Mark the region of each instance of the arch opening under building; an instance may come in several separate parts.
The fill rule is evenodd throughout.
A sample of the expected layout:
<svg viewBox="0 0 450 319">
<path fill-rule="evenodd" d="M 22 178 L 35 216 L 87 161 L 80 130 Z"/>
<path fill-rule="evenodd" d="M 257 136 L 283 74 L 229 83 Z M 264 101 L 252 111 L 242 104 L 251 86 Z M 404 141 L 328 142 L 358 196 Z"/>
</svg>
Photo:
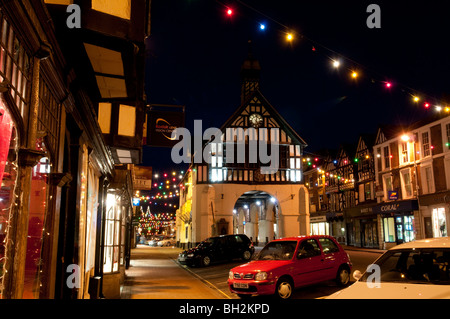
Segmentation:
<svg viewBox="0 0 450 319">
<path fill-rule="evenodd" d="M 280 236 L 281 210 L 277 198 L 266 192 L 265 191 L 248 191 L 242 194 L 237 200 L 234 206 L 233 213 L 233 233 L 245 234 L 256 244 L 260 244 L 262 245 Z"/>
</svg>

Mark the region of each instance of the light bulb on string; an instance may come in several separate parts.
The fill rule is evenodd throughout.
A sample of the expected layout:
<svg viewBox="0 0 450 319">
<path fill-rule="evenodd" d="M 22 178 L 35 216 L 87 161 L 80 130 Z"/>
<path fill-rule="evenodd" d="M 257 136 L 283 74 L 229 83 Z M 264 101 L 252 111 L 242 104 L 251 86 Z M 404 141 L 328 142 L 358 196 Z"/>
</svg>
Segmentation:
<svg viewBox="0 0 450 319">
<path fill-rule="evenodd" d="M 392 83 L 390 82 L 385 82 L 385 87 L 387 88 L 391 88 L 392 87 Z"/>
<path fill-rule="evenodd" d="M 259 25 L 259 29 L 263 31 L 266 29 L 266 25 L 264 23 L 260 23 Z"/>
<path fill-rule="evenodd" d="M 227 11 L 227 15 L 230 16 L 233 14 L 233 10 L 230 8 L 228 8 Z"/>
<path fill-rule="evenodd" d="M 426 102 L 424 103 L 424 107 L 428 109 L 430 107 L 430 103 Z"/>
<path fill-rule="evenodd" d="M 338 68 L 340 65 L 340 61 L 336 60 L 332 60 L 332 63 L 333 67 Z"/>
<path fill-rule="evenodd" d="M 291 33 L 287 33 L 286 36 L 286 40 L 290 42 L 293 40 L 293 34 Z"/>
</svg>

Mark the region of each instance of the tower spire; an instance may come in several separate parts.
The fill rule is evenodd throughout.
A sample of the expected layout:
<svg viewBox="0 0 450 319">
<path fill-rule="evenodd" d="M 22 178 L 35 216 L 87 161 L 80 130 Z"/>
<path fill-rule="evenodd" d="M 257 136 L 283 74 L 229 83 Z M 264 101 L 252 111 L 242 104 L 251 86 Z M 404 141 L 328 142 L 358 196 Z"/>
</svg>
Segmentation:
<svg viewBox="0 0 450 319">
<path fill-rule="evenodd" d="M 252 42 L 250 39 L 248 42 L 248 55 L 243 64 L 241 68 L 241 105 L 251 93 L 259 88 L 260 72 L 260 65 L 258 60 L 254 57 L 253 52 Z"/>
</svg>

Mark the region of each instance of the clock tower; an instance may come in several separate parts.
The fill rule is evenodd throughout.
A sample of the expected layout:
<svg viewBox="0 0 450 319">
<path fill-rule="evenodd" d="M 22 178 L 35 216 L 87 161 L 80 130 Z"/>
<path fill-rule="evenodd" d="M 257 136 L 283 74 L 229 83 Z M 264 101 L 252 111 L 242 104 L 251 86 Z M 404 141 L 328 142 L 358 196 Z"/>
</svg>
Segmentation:
<svg viewBox="0 0 450 319">
<path fill-rule="evenodd" d="M 244 62 L 241 68 L 241 104 L 243 104 L 250 94 L 258 89 L 259 89 L 260 73 L 260 65 L 258 60 L 254 56 L 252 52 L 252 47 L 251 40 L 249 40 L 249 49 L 248 56 Z"/>
<path fill-rule="evenodd" d="M 265 243 L 275 238 L 304 235 L 309 234 L 309 195 L 302 176 L 302 156 L 306 143 L 264 96 L 260 90 L 260 64 L 253 55 L 249 41 L 249 51 L 240 71 L 241 87 L 241 104 L 220 128 L 222 135 L 218 140 L 210 140 L 204 144 L 203 153 L 207 146 L 211 161 L 199 163 L 192 163 L 187 173 L 181 181 L 180 208 L 177 212 L 177 239 L 183 247 L 196 245 L 206 238 L 224 233 L 233 234 L 245 234 L 255 243 Z"/>
</svg>

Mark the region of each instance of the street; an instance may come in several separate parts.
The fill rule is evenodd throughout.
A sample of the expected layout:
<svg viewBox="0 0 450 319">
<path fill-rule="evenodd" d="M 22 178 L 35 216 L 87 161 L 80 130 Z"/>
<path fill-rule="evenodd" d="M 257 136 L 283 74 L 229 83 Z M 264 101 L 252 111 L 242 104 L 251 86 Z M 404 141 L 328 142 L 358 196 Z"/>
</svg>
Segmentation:
<svg viewBox="0 0 450 319">
<path fill-rule="evenodd" d="M 176 260 L 181 249 L 173 247 L 166 248 L 138 245 L 138 247 L 132 250 L 131 266 L 126 272 L 125 283 L 121 295 L 121 299 L 240 299 L 230 292 L 227 283 L 229 269 L 243 263 L 238 260 L 232 262 L 213 264 L 208 267 L 189 267 L 179 264 Z M 294 299 L 309 299 L 325 297 L 341 289 L 334 282 L 330 281 L 315 285 L 296 289 L 292 297 Z M 374 260 L 380 256 L 380 251 L 366 251 L 347 248 L 347 252 L 350 256 L 353 266 L 352 272 L 356 270 L 364 271 Z"/>
</svg>

